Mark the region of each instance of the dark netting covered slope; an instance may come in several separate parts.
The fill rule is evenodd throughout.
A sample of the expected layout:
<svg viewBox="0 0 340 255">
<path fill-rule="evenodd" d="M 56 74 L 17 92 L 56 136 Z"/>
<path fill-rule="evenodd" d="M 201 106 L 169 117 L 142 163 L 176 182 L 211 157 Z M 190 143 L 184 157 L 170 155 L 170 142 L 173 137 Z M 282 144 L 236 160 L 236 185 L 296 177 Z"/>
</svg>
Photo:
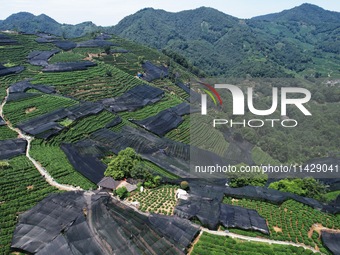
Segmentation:
<svg viewBox="0 0 340 255">
<path fill-rule="evenodd" d="M 188 145 L 183 144 L 159 137 L 148 132 L 127 126 L 125 126 L 120 132 L 116 132 L 106 129 L 102 129 L 95 132 L 90 135 L 90 139 L 100 146 L 107 148 L 108 151 L 111 151 L 117 154 L 122 150 L 128 147 L 134 148 L 142 157 L 179 176 L 187 177 L 189 176 L 188 169 L 189 149 Z"/>
<path fill-rule="evenodd" d="M 188 149 L 181 148 L 182 144 L 176 143 L 169 140 L 162 139 L 150 133 L 125 126 L 121 132 L 116 132 L 106 129 L 102 129 L 95 132 L 90 135 L 89 139 L 82 140 L 72 144 L 73 145 L 67 145 L 62 147 L 67 156 L 74 167 L 78 171 L 88 178 L 93 182 L 97 182 L 104 177 L 105 166 L 100 166 L 98 163 L 103 156 L 113 153 L 117 154 L 123 149 L 127 147 L 132 147 L 144 158 L 177 175 L 186 176 L 189 174 L 182 169 L 188 169 L 187 161 L 183 159 L 184 155 L 188 155 Z M 187 152 L 184 154 L 182 149 L 186 150 Z"/>
<path fill-rule="evenodd" d="M 186 93 L 190 95 L 193 91 L 190 89 L 190 87 L 182 83 L 178 82 L 174 83 L 180 88 L 186 92 Z"/>
<path fill-rule="evenodd" d="M 6 35 L 2 34 L 0 34 L 0 46 L 7 45 L 14 45 L 19 43 L 15 40 Z"/>
<path fill-rule="evenodd" d="M 198 234 L 198 229 L 191 224 L 190 221 L 185 220 L 176 216 L 171 217 L 155 214 L 149 215 L 149 221 L 154 228 L 158 230 L 166 237 L 173 240 L 177 244 L 183 247 L 188 247 L 192 241 L 194 236 Z"/>
<path fill-rule="evenodd" d="M 58 63 L 54 64 L 48 64 L 48 59 L 61 51 L 56 49 L 57 50 L 45 51 L 35 51 L 31 52 L 28 56 L 28 60 L 30 64 L 45 67 L 41 70 L 44 72 L 64 72 L 71 71 L 86 70 L 90 67 L 96 66 L 97 64 L 93 62 L 89 61 L 73 62 Z M 73 49 L 76 45 L 75 43 L 66 41 L 56 41 L 54 37 L 52 37 L 45 35 L 40 38 L 36 40 L 41 40 L 40 42 L 54 42 L 56 46 L 66 50 Z M 1 69 L 0 74 L 1 76 Z"/>
<path fill-rule="evenodd" d="M 101 47 L 114 46 L 115 44 L 109 41 L 98 39 L 92 39 L 94 40 L 90 40 L 82 42 L 77 43 L 77 47 L 80 48 L 84 48 Z"/>
<path fill-rule="evenodd" d="M 41 43 L 50 43 L 54 42 L 58 40 L 59 40 L 61 39 L 53 35 L 42 33 L 37 33 L 38 39 L 37 37 L 36 42 Z"/>
<path fill-rule="evenodd" d="M 125 49 L 111 49 L 110 52 L 110 54 L 121 53 L 129 53 L 129 51 Z"/>
<path fill-rule="evenodd" d="M 170 109 L 168 109 L 161 112 L 156 115 L 140 121 L 134 121 L 134 124 L 135 123 L 151 132 L 156 134 L 160 136 L 163 136 L 170 131 L 175 128 L 179 126 L 183 121 L 182 117 L 178 115 L 173 111 Z"/>
<path fill-rule="evenodd" d="M 108 40 L 112 38 L 112 35 L 104 33 L 102 33 L 98 35 L 94 38 L 97 40 Z"/>
<path fill-rule="evenodd" d="M 1 116 L 0 119 L 0 126 L 2 126 L 6 125 L 6 123 L 2 118 Z"/>
<path fill-rule="evenodd" d="M 107 145 L 115 154 L 127 147 L 131 147 L 135 149 L 138 153 L 143 154 L 151 154 L 156 152 L 159 150 L 164 149 L 168 146 L 168 152 L 174 155 L 181 156 L 177 153 L 181 152 L 171 151 L 172 144 L 170 140 L 162 139 L 148 132 L 131 127 L 125 125 L 120 132 L 114 132 L 110 130 L 106 129 L 102 129 L 95 132 L 89 138 L 103 145 L 107 144 Z M 166 142 L 169 141 L 169 143 Z"/>
<path fill-rule="evenodd" d="M 7 67 L 4 66 L 0 64 L 0 76 L 3 76 L 13 74 L 17 74 L 23 71 L 25 68 L 21 66 Z"/>
<path fill-rule="evenodd" d="M 178 127 L 183 121 L 183 119 L 184 118 L 180 117 L 186 114 L 189 114 L 190 110 L 190 105 L 186 103 L 182 103 L 174 107 L 164 110 L 160 112 L 156 115 L 139 121 L 134 121 L 134 124 L 135 123 L 151 132 L 156 134 L 160 136 L 164 136 L 167 133 L 173 129 Z"/>
<path fill-rule="evenodd" d="M 257 200 L 268 201 L 277 204 L 281 204 L 288 199 L 292 199 L 312 207 L 312 208 L 323 211 L 329 213 L 335 214 L 340 213 L 340 204 L 324 204 L 314 199 L 300 196 L 287 192 L 283 192 L 276 190 L 263 187 L 245 186 L 247 187 L 235 188 L 226 187 L 224 193 L 228 196 L 238 198 L 247 198 Z"/>
<path fill-rule="evenodd" d="M 62 63 L 50 64 L 41 70 L 44 72 L 64 72 L 73 71 L 86 70 L 90 67 L 96 66 L 97 64 L 93 62 L 89 61 L 84 61 L 80 62 L 68 62 Z"/>
<path fill-rule="evenodd" d="M 63 108 L 37 117 L 17 125 L 21 130 L 28 134 L 36 136 L 40 138 L 46 139 L 52 135 L 56 134 L 66 127 L 61 125 L 57 122 L 63 119 L 68 118 L 72 120 L 76 120 L 80 118 L 88 116 L 97 114 L 103 110 L 103 106 L 101 104 L 95 103 L 86 102 L 78 105 L 67 108 Z"/>
<path fill-rule="evenodd" d="M 13 139 L 9 140 L 0 140 L 0 160 L 7 159 L 9 159 L 20 155 L 24 155 L 26 151 L 27 143 L 24 139 Z"/>
<path fill-rule="evenodd" d="M 210 199 L 198 197 L 191 197 L 187 200 L 179 200 L 179 201 L 174 211 L 176 215 L 185 219 L 198 219 L 202 225 L 210 229 L 216 230 L 219 225 L 220 207 L 221 203 L 214 199 Z"/>
<path fill-rule="evenodd" d="M 140 85 L 133 88 L 126 92 L 122 96 L 115 98 L 105 99 L 101 102 L 112 112 L 133 111 L 139 109 L 147 105 L 160 101 L 164 94 L 164 91 L 158 88 L 147 85 Z"/>
<path fill-rule="evenodd" d="M 199 229 L 186 220 L 173 217 L 153 215 L 149 216 L 143 215 L 125 206 L 117 201 L 113 201 L 106 193 L 99 193 L 67 192 L 67 193 L 51 195 L 29 211 L 21 215 L 12 240 L 12 249 L 37 254 L 63 254 L 67 255 L 80 254 L 124 254 L 128 255 L 141 254 L 184 254 L 184 251 L 198 233 Z"/>
<path fill-rule="evenodd" d="M 100 254 L 101 250 L 94 240 L 93 235 L 90 231 L 89 227 L 85 220 L 84 210 L 86 207 L 86 201 L 84 195 L 72 192 L 67 193 L 51 195 L 29 211 L 21 215 L 12 240 L 12 248 L 22 250 L 26 252 L 38 254 Z M 88 248 L 89 253 L 85 252 Z"/>
<path fill-rule="evenodd" d="M 51 94 L 56 92 L 55 88 L 51 87 L 52 86 L 40 85 L 35 85 L 31 84 L 29 80 L 26 80 L 12 84 L 9 88 L 9 93 L 20 93 L 25 92 L 30 89 L 34 89 L 47 94 Z"/>
<path fill-rule="evenodd" d="M 115 117 L 115 119 L 108 123 L 105 127 L 108 128 L 113 127 L 121 123 L 122 122 L 122 118 L 120 116 L 116 116 L 118 117 Z"/>
<path fill-rule="evenodd" d="M 196 112 L 201 110 L 194 108 L 196 107 L 191 106 L 187 103 L 184 102 L 184 103 L 179 104 L 171 108 L 169 109 L 171 109 L 177 114 L 181 116 L 182 116 L 195 112 Z"/>
<path fill-rule="evenodd" d="M 71 41 L 56 41 L 52 43 L 54 44 L 54 45 L 59 48 L 65 51 L 71 50 L 72 49 L 76 47 L 77 45 L 77 44 Z"/>
<path fill-rule="evenodd" d="M 39 94 L 35 93 L 22 92 L 18 92 L 16 93 L 10 93 L 7 99 L 7 102 L 10 102 L 24 100 L 30 98 L 39 96 Z"/>
<path fill-rule="evenodd" d="M 220 202 L 223 200 L 224 194 L 223 192 L 225 187 L 217 185 L 213 183 L 208 183 L 203 180 L 198 179 L 196 180 L 194 179 L 190 181 L 190 194 L 197 197 L 203 197 L 211 199 L 214 199 Z"/>
<path fill-rule="evenodd" d="M 190 222 L 184 220 L 177 217 L 155 215 L 145 216 L 116 201 L 110 200 L 105 204 L 99 201 L 93 207 L 93 219 L 97 219 L 93 224 L 99 231 L 105 239 L 117 254 L 184 254 L 184 251 L 198 233 L 199 230 L 197 226 L 193 226 Z"/>
<path fill-rule="evenodd" d="M 98 183 L 104 177 L 104 173 L 107 167 L 104 163 L 103 163 L 96 157 L 85 153 L 81 153 L 76 145 L 72 144 L 62 144 L 61 148 L 65 153 L 70 162 L 75 168 L 75 169 L 87 178 L 94 183 Z"/>
<path fill-rule="evenodd" d="M 34 51 L 30 53 L 29 53 L 28 57 L 27 57 L 30 64 L 38 66 L 47 66 L 49 58 L 56 54 L 60 52 L 60 50 L 52 50 L 50 51 Z"/>
<path fill-rule="evenodd" d="M 102 147 L 106 147 L 108 151 L 113 151 L 116 155 L 120 151 L 128 147 L 135 149 L 142 157 L 150 161 L 172 173 L 178 176 L 185 177 L 198 177 L 202 178 L 203 173 L 196 173 L 192 171 L 189 171 L 189 160 L 195 162 L 199 165 L 200 160 L 203 158 L 213 164 L 219 163 L 221 165 L 225 164 L 222 158 L 214 153 L 197 148 L 192 147 L 191 150 L 195 152 L 195 156 L 190 155 L 190 147 L 188 145 L 165 138 L 161 138 L 151 133 L 139 128 L 133 128 L 125 125 L 120 132 L 116 132 L 106 129 L 102 129 L 95 132 L 90 135 L 90 139 L 94 141 Z M 221 177 L 225 177 L 225 174 L 221 173 Z"/>
<path fill-rule="evenodd" d="M 179 200 L 179 202 L 175 209 L 175 214 L 186 219 L 198 219 L 202 224 L 210 229 L 217 229 L 220 224 L 227 228 L 238 228 L 246 230 L 252 230 L 259 231 L 265 234 L 269 234 L 269 230 L 266 223 L 265 219 L 260 216 L 255 210 L 247 209 L 237 206 L 223 204 L 222 202 L 224 194 L 223 191 L 224 191 L 223 187 L 211 185 L 198 181 L 190 181 L 190 195 L 188 200 Z"/>
<path fill-rule="evenodd" d="M 224 227 L 229 228 L 238 228 L 246 230 L 250 230 L 259 231 L 265 234 L 269 234 L 269 230 L 266 223 L 266 220 L 259 215 L 257 211 L 249 209 L 246 209 L 242 207 L 225 204 L 221 204 L 220 211 L 220 222 Z"/>
<path fill-rule="evenodd" d="M 146 61 L 142 66 L 144 70 L 145 74 L 143 77 L 143 79 L 149 82 L 150 82 L 154 80 L 167 77 L 169 73 L 168 72 L 168 68 L 164 66 L 157 66 L 148 61 Z"/>
<path fill-rule="evenodd" d="M 335 255 L 340 255 L 340 233 L 333 233 L 325 231 L 321 231 L 321 238 L 324 245 Z"/>
</svg>

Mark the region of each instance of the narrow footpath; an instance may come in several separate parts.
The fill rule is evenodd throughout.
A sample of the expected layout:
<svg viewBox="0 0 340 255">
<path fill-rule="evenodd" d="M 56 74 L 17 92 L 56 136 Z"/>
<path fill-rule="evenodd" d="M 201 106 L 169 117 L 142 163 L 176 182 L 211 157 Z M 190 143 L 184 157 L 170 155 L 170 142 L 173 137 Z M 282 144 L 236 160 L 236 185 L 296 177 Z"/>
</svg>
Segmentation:
<svg viewBox="0 0 340 255">
<path fill-rule="evenodd" d="M 210 230 L 206 228 L 202 228 L 202 231 L 208 233 L 215 235 L 222 236 L 228 236 L 228 237 L 240 239 L 249 241 L 266 243 L 270 244 L 289 245 L 297 247 L 302 247 L 305 249 L 307 249 L 312 251 L 315 253 L 320 252 L 313 248 L 305 245 L 303 244 L 299 244 L 291 242 L 285 241 L 280 241 L 263 238 L 253 237 L 245 236 L 229 232 L 220 231 L 216 231 Z"/>
<path fill-rule="evenodd" d="M 30 151 L 31 143 L 34 139 L 33 137 L 23 134 L 21 130 L 17 128 L 14 128 L 10 122 L 5 118 L 3 111 L 3 109 L 7 101 L 9 94 L 9 89 L 6 90 L 7 94 L 2 103 L 0 106 L 0 116 L 6 121 L 7 127 L 14 131 L 18 134 L 18 137 L 23 139 L 27 141 L 26 156 L 33 164 L 35 167 L 50 185 L 55 187 L 60 190 L 71 191 L 83 190 L 79 187 L 75 187 L 70 185 L 61 184 L 55 181 L 53 178 L 43 166 L 33 158 L 30 155 Z"/>
</svg>

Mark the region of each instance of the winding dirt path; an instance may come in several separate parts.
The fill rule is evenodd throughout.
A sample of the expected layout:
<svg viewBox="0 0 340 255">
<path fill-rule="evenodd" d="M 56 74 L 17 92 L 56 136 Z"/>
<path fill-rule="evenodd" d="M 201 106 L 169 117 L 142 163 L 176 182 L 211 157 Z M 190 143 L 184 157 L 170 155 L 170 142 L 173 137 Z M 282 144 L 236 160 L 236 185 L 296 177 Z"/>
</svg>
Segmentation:
<svg viewBox="0 0 340 255">
<path fill-rule="evenodd" d="M 24 134 L 23 133 L 20 129 L 16 128 L 14 128 L 10 122 L 5 118 L 3 111 L 3 109 L 7 101 L 9 93 L 9 89 L 6 90 L 7 94 L 0 106 L 0 116 L 6 121 L 7 127 L 19 134 L 18 135 L 18 137 L 23 139 L 27 141 L 26 156 L 33 164 L 35 167 L 50 185 L 55 187 L 60 190 L 70 191 L 83 190 L 79 187 L 75 187 L 70 185 L 61 184 L 55 181 L 53 178 L 43 166 L 33 158 L 30 155 L 30 151 L 31 143 L 34 139 L 35 138 Z"/>
<path fill-rule="evenodd" d="M 202 228 L 202 231 L 205 232 L 215 235 L 222 236 L 228 236 L 232 238 L 235 238 L 249 241 L 260 242 L 271 244 L 288 245 L 299 247 L 304 247 L 302 248 L 307 249 L 312 251 L 315 253 L 320 252 L 315 249 L 311 247 L 301 244 L 299 244 L 291 242 L 283 241 L 279 241 L 263 238 L 253 237 L 245 236 L 233 233 L 221 231 L 215 231 L 204 228 Z"/>
</svg>

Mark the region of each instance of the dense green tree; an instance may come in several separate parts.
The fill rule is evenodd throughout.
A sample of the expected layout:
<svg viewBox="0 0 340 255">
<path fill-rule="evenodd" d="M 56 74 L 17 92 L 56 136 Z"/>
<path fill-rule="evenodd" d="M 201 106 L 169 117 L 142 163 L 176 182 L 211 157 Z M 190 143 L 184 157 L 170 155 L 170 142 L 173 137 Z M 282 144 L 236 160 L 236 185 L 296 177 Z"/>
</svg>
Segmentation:
<svg viewBox="0 0 340 255">
<path fill-rule="evenodd" d="M 108 56 L 110 54 L 111 48 L 110 46 L 106 46 L 104 47 L 104 51 Z"/>
<path fill-rule="evenodd" d="M 0 161 L 0 169 L 8 169 L 10 166 L 8 162 L 6 161 Z"/>
<path fill-rule="evenodd" d="M 241 177 L 237 178 L 231 178 L 229 182 L 229 186 L 234 188 L 246 186 L 265 186 L 265 185 L 267 182 L 267 177 Z"/>
<path fill-rule="evenodd" d="M 115 191 L 116 195 L 121 199 L 125 199 L 124 198 L 128 197 L 129 194 L 126 187 L 122 186 L 124 187 L 121 187 L 115 190 L 117 191 Z"/>
<path fill-rule="evenodd" d="M 154 188 L 160 185 L 161 181 L 162 178 L 159 176 L 155 176 L 153 177 L 145 180 L 147 181 L 144 182 L 144 186 L 147 188 Z"/>
<path fill-rule="evenodd" d="M 140 163 L 141 159 L 141 158 L 134 150 L 134 149 L 128 147 L 124 150 L 120 151 L 118 155 L 109 163 L 107 168 L 105 172 L 105 176 L 110 176 L 117 180 L 122 179 L 125 177 L 131 177 L 131 173 L 132 171 L 134 175 L 134 168 Z"/>
<path fill-rule="evenodd" d="M 152 170 L 144 164 L 145 163 L 141 161 L 133 167 L 130 172 L 130 176 L 135 179 L 147 180 L 151 180 L 155 177 L 152 174 Z"/>
<path fill-rule="evenodd" d="M 182 181 L 180 184 L 181 189 L 184 189 L 185 190 L 189 188 L 189 183 L 186 181 Z"/>
<path fill-rule="evenodd" d="M 286 192 L 288 192 L 303 196 L 308 197 L 314 198 L 319 200 L 323 200 L 323 197 L 326 192 L 326 188 L 324 184 L 321 183 L 321 182 L 310 177 L 307 177 L 302 179 L 298 178 L 290 179 L 284 179 L 270 184 L 269 187 L 270 188 Z"/>
<path fill-rule="evenodd" d="M 117 157 L 113 158 L 109 164 L 105 172 L 105 176 L 110 176 L 116 180 L 119 180 L 125 178 L 131 177 L 137 179 L 144 180 L 144 186 L 148 188 L 153 188 L 159 186 L 162 178 L 159 176 L 154 176 L 151 169 L 146 166 L 143 162 L 140 156 L 133 149 L 128 147 L 124 150 L 120 151 Z"/>
<path fill-rule="evenodd" d="M 161 177 L 157 175 L 157 177 L 156 175 L 153 179 L 153 183 L 156 185 L 154 186 L 159 186 L 161 182 L 162 178 Z"/>
</svg>

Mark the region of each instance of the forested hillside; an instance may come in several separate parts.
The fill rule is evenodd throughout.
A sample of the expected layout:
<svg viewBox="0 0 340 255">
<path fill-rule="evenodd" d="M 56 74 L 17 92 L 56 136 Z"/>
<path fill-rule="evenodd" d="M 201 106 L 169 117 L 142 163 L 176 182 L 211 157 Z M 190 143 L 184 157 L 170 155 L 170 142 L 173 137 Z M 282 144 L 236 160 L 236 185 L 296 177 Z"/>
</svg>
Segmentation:
<svg viewBox="0 0 340 255">
<path fill-rule="evenodd" d="M 190 61 L 210 75 L 216 75 L 240 77 L 247 75 L 254 77 L 292 77 L 299 76 L 330 77 L 339 76 L 339 59 L 338 55 L 340 49 L 339 38 L 340 13 L 331 12 L 310 4 L 305 4 L 298 7 L 276 14 L 258 17 L 248 20 L 239 19 L 225 14 L 213 9 L 204 7 L 189 11 L 184 11 L 177 13 L 169 13 L 161 10 L 145 9 L 125 18 L 110 31 L 123 37 L 157 48 L 175 52 L 187 57 Z"/>
</svg>

